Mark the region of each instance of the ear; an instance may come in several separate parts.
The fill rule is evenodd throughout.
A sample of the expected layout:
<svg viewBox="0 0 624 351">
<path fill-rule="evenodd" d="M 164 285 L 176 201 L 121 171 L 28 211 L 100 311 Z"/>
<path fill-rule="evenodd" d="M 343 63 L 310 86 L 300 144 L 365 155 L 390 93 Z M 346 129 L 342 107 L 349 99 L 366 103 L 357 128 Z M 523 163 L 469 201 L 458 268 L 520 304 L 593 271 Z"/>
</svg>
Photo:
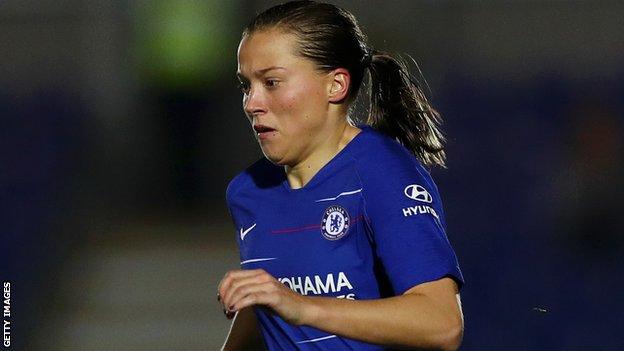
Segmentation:
<svg viewBox="0 0 624 351">
<path fill-rule="evenodd" d="M 343 101 L 348 95 L 350 86 L 350 74 L 348 70 L 344 68 L 338 68 L 330 72 L 329 77 L 328 93 L 329 103 L 339 103 Z"/>
</svg>

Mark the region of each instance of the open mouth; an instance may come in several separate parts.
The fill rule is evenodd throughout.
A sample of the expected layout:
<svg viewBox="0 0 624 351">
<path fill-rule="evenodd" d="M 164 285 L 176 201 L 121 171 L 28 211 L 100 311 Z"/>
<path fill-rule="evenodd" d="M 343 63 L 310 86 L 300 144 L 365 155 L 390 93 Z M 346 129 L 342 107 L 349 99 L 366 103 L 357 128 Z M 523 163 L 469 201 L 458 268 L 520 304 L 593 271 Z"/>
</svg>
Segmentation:
<svg viewBox="0 0 624 351">
<path fill-rule="evenodd" d="M 261 125 L 254 125 L 254 129 L 258 134 L 265 133 L 273 131 L 275 131 L 276 130 L 267 126 Z"/>
<path fill-rule="evenodd" d="M 259 124 L 257 124 L 253 126 L 254 131 L 257 133 L 257 137 L 260 141 L 264 141 L 275 136 L 276 129 L 263 125 Z"/>
</svg>

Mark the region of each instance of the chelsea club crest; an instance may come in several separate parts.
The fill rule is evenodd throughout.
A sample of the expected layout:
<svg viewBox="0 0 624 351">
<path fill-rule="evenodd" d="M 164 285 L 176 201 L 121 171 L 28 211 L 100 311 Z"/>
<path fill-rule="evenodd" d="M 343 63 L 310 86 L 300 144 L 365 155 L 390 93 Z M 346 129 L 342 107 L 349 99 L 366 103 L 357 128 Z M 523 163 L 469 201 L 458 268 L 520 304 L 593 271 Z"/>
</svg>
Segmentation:
<svg viewBox="0 0 624 351">
<path fill-rule="evenodd" d="M 336 240 L 342 238 L 347 232 L 349 228 L 350 223 L 350 219 L 348 213 L 343 207 L 339 206 L 329 206 L 325 211 L 322 219 L 321 230 L 322 234 L 326 239 L 331 240 Z"/>
</svg>

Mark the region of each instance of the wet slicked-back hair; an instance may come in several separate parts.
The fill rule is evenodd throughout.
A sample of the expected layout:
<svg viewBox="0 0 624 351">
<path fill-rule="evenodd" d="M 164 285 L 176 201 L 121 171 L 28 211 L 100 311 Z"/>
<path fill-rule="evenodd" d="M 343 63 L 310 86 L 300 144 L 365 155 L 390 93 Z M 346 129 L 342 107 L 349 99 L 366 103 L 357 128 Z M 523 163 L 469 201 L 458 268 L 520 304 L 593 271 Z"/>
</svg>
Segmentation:
<svg viewBox="0 0 624 351">
<path fill-rule="evenodd" d="M 440 129 L 441 118 L 438 112 L 431 106 L 418 82 L 410 74 L 405 63 L 388 53 L 372 49 L 353 15 L 349 12 L 335 5 L 310 1 L 294 1 L 272 7 L 257 15 L 243 32 L 243 36 L 248 36 L 257 31 L 269 29 L 279 29 L 296 36 L 298 45 L 297 54 L 314 62 L 320 71 L 329 71 L 339 68 L 346 68 L 352 77 L 346 101 L 349 105 L 356 99 L 367 69 L 370 75 L 370 88 L 368 92 L 370 100 L 369 115 L 366 123 L 383 133 L 395 139 L 413 152 L 425 166 L 445 166 L 444 138 Z"/>
</svg>

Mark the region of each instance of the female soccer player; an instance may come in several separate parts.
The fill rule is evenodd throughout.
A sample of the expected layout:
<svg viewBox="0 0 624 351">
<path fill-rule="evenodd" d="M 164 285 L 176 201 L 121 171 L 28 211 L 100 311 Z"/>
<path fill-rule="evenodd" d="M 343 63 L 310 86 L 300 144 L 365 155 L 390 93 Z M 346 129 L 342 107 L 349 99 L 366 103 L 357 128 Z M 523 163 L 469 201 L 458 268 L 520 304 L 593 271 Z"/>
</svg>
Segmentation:
<svg viewBox="0 0 624 351">
<path fill-rule="evenodd" d="M 263 344 L 269 350 L 385 350 L 394 348 L 457 349 L 462 339 L 463 321 L 458 292 L 463 280 L 455 255 L 447 239 L 441 199 L 426 167 L 444 164 L 443 138 L 439 129 L 439 117 L 402 63 L 389 54 L 371 49 L 352 14 L 336 6 L 308 1 L 297 1 L 273 7 L 258 15 L 244 31 L 238 50 L 238 75 L 243 93 L 243 107 L 265 156 L 233 179 L 226 190 L 227 205 L 235 225 L 242 269 L 227 272 L 219 284 L 217 296 L 228 318 L 234 319 L 223 350 L 261 349 Z M 366 73 L 370 75 L 370 113 L 366 124 L 355 125 L 348 114 Z"/>
</svg>

